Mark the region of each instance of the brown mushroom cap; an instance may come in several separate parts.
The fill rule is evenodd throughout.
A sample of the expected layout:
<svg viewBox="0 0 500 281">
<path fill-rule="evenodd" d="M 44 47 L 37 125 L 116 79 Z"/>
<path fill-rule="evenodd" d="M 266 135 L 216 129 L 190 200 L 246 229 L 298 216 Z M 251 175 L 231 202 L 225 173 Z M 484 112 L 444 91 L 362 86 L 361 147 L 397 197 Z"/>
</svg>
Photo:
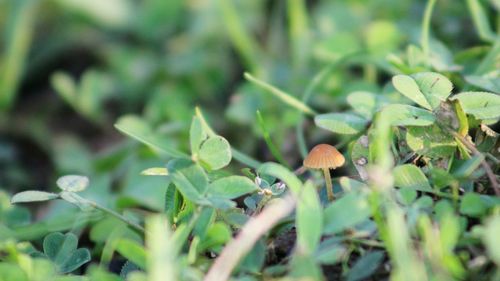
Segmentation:
<svg viewBox="0 0 500 281">
<path fill-rule="evenodd" d="M 303 161 L 303 165 L 308 168 L 318 169 L 329 168 L 334 169 L 341 166 L 345 163 L 345 159 L 343 155 L 333 146 L 326 144 L 319 144 L 314 147 Z"/>
</svg>

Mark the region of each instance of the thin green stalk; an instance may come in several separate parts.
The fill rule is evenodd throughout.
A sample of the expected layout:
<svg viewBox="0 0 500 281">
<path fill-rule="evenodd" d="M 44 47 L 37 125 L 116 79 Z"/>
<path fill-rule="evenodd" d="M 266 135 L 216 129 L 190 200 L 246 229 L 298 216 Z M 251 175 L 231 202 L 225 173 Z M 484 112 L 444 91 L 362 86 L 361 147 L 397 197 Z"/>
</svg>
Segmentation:
<svg viewBox="0 0 500 281">
<path fill-rule="evenodd" d="M 374 240 L 366 240 L 357 238 L 345 237 L 343 239 L 351 242 L 368 246 L 372 247 L 383 248 L 385 249 L 385 245 L 380 241 Z"/>
<path fill-rule="evenodd" d="M 256 78 L 248 73 L 244 74 L 245 79 L 251 82 L 270 93 L 279 99 L 286 104 L 298 110 L 303 113 L 314 116 L 316 113 L 314 110 L 293 96 L 275 87 L 268 83 Z"/>
<path fill-rule="evenodd" d="M 358 52 L 353 54 L 343 57 L 324 67 L 313 77 L 311 81 L 307 86 L 302 96 L 301 100 L 304 104 L 308 104 L 310 99 L 317 89 L 320 86 L 324 83 L 331 73 L 334 70 L 340 65 L 362 53 Z M 302 113 L 296 127 L 296 135 L 297 141 L 299 148 L 302 157 L 306 157 L 307 153 L 308 153 L 307 146 L 304 135 L 304 129 L 303 127 L 305 118 Z"/>
<path fill-rule="evenodd" d="M 145 229 L 143 227 L 127 218 L 114 211 L 103 206 L 101 206 L 95 202 L 90 200 L 86 200 L 88 204 L 89 204 L 93 207 L 106 213 L 117 218 L 118 219 L 122 221 L 134 229 L 144 234 L 145 233 Z"/>
<path fill-rule="evenodd" d="M 430 37 L 430 25 L 433 9 L 436 2 L 436 0 L 429 0 L 427 3 L 425 10 L 422 24 L 421 39 L 421 46 L 425 57 L 428 64 L 430 63 L 430 50 L 429 43 Z"/>
<path fill-rule="evenodd" d="M 288 168 L 291 168 L 284 158 L 280 151 L 273 142 L 270 136 L 270 134 L 266 127 L 264 120 L 260 112 L 261 111 L 257 111 L 257 119 L 263 135 L 263 137 L 271 153 L 278 161 L 280 163 Z"/>
</svg>

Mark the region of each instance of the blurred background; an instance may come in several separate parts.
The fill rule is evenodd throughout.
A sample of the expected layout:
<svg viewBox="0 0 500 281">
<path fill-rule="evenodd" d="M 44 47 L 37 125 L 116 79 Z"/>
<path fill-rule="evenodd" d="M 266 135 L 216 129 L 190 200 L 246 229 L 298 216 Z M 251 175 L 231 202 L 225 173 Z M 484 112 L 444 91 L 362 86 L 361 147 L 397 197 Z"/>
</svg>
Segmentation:
<svg viewBox="0 0 500 281">
<path fill-rule="evenodd" d="M 284 106 L 272 96 L 245 80 L 242 73 L 247 72 L 299 98 L 304 94 L 312 78 L 329 65 L 341 61 L 309 102 L 319 112 L 343 111 L 348 107 L 344 96 L 356 90 L 366 90 L 393 98 L 393 90 L 385 84 L 394 73 L 412 73 L 422 69 L 414 54 L 423 51 L 418 48 L 427 0 L 312 0 L 308 1 L 214 0 L 0 0 L 0 204 L 4 220 L 18 225 L 26 225 L 33 220 L 25 209 L 8 206 L 9 194 L 28 189 L 55 190 L 55 178 L 67 174 L 89 175 L 91 185 L 84 196 L 108 206 L 139 206 L 144 209 L 158 210 L 162 208 L 165 184 L 161 178 L 139 176 L 142 169 L 165 164 L 164 156 L 124 136 L 113 126 L 122 116 L 131 115 L 148 131 L 181 150 L 188 151 L 189 126 L 196 104 L 200 107 L 218 132 L 234 146 L 261 161 L 274 160 L 265 145 L 255 112 L 260 110 L 269 132 L 290 165 L 296 169 L 302 162 L 295 136 L 295 127 L 303 118 L 297 111 Z M 477 61 L 487 53 L 492 35 L 482 25 L 499 25 L 487 19 L 500 7 L 498 0 L 476 1 L 438 0 L 431 23 L 431 41 L 434 69 L 449 74 L 455 84 L 462 85 L 465 77 L 474 82 L 469 63 Z M 331 133 L 315 129 L 311 120 L 304 120 L 307 148 L 320 141 L 335 144 L 343 140 L 333 138 Z M 60 215 L 67 204 L 56 202 L 35 213 L 45 217 Z M 482 4 L 484 19 L 474 14 L 474 3 Z M 482 73 L 495 72 L 494 66 Z M 242 168 L 234 164 L 233 169 Z"/>
</svg>

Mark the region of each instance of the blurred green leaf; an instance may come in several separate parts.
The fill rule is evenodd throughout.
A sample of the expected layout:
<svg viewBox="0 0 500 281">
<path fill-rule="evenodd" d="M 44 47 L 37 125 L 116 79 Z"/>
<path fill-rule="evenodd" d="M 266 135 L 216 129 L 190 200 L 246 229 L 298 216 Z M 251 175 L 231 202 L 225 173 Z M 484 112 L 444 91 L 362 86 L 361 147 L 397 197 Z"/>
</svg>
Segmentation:
<svg viewBox="0 0 500 281">
<path fill-rule="evenodd" d="M 209 195 L 215 196 L 228 199 L 232 199 L 257 190 L 256 185 L 249 179 L 245 177 L 241 176 L 231 176 L 219 179 L 213 182 L 208 185 L 207 191 Z"/>
<path fill-rule="evenodd" d="M 362 280 L 372 275 L 380 266 L 383 261 L 384 255 L 384 251 L 372 251 L 363 256 L 357 260 L 355 264 L 351 267 L 348 273 L 347 278 L 348 281 L 353 281 Z"/>
<path fill-rule="evenodd" d="M 77 249 L 78 239 L 74 234 L 70 233 L 64 234 L 57 232 L 45 236 L 43 243 L 44 254 L 56 265 L 57 270 L 61 273 L 68 273 L 73 271 L 89 261 L 91 259 L 89 250 L 84 248 Z"/>
<path fill-rule="evenodd" d="M 407 75 L 397 75 L 392 78 L 392 82 L 395 88 L 402 94 L 419 105 L 427 109 L 432 110 L 431 106 L 424 95 L 420 90 L 419 86 L 413 78 Z"/>
<path fill-rule="evenodd" d="M 403 188 L 408 188 L 417 190 L 422 191 L 433 191 L 426 177 L 422 171 L 416 166 L 411 164 L 404 164 L 406 165 L 401 165 L 394 168 L 393 172 L 394 178 L 394 185 Z"/>
<path fill-rule="evenodd" d="M 191 151 L 192 155 L 197 155 L 199 151 L 201 143 L 207 138 L 207 134 L 203 128 L 201 123 L 198 117 L 194 116 L 192 120 L 191 126 L 190 129 L 190 143 Z"/>
<path fill-rule="evenodd" d="M 500 246 L 498 242 L 498 233 L 500 233 L 500 217 L 498 214 L 488 219 L 484 232 L 482 239 L 486 245 L 488 254 L 493 260 L 497 265 L 500 265 Z"/>
<path fill-rule="evenodd" d="M 422 72 L 411 75 L 416 82 L 420 90 L 424 95 L 432 107 L 434 109 L 438 107 L 440 103 L 446 100 L 446 99 L 451 93 L 453 86 L 451 82 L 448 78 L 441 74 L 433 72 Z"/>
<path fill-rule="evenodd" d="M 175 159 L 170 161 L 167 165 L 167 169 L 169 170 L 170 174 L 169 176 L 177 188 L 182 194 L 186 198 L 191 201 L 200 203 L 204 203 L 203 194 L 207 190 L 208 184 L 208 179 L 205 173 L 202 168 L 198 165 L 188 160 L 180 159 Z"/>
<path fill-rule="evenodd" d="M 62 190 L 64 191 L 75 192 L 79 192 L 85 190 L 89 184 L 89 180 L 88 178 L 84 176 L 74 175 L 65 175 L 67 176 L 60 177 L 56 182 L 57 186 Z"/>
<path fill-rule="evenodd" d="M 58 198 L 59 196 L 58 194 L 40 191 L 26 191 L 15 194 L 11 199 L 11 204 L 18 203 L 31 202 L 42 201 L 46 201 Z"/>
<path fill-rule="evenodd" d="M 454 96 L 453 95 L 453 99 L 458 99 L 462 106 L 464 111 L 468 114 L 472 115 L 478 119 L 484 120 L 485 119 L 496 119 L 500 118 L 500 96 L 492 93 L 484 92 L 463 92 Z"/>
<path fill-rule="evenodd" d="M 351 106 L 353 110 L 361 116 L 368 120 L 372 118 L 376 110 L 377 102 L 376 95 L 370 92 L 362 91 L 351 92 L 347 97 L 347 103 Z"/>
<path fill-rule="evenodd" d="M 368 203 L 364 195 L 354 193 L 350 193 L 331 203 L 324 211 L 324 233 L 329 234 L 335 234 L 354 226 L 368 219 L 371 213 Z"/>
<path fill-rule="evenodd" d="M 199 150 L 199 159 L 210 167 L 210 169 L 217 170 L 223 168 L 229 164 L 232 157 L 231 148 L 228 141 L 224 138 L 220 136 L 214 136 L 210 137 L 203 142 Z"/>
<path fill-rule="evenodd" d="M 340 134 L 355 134 L 359 133 L 364 129 L 368 122 L 368 121 L 363 118 L 353 114 L 347 113 L 329 113 L 327 114 L 323 114 L 317 115 L 314 119 L 316 125 L 321 128 Z"/>
<path fill-rule="evenodd" d="M 433 114 L 429 111 L 408 105 L 400 104 L 391 104 L 382 108 L 386 113 L 389 117 L 392 126 L 427 126 L 431 125 L 435 122 L 435 118 Z"/>
<path fill-rule="evenodd" d="M 182 158 L 187 156 L 185 153 L 181 152 L 174 148 L 166 141 L 162 139 L 152 131 L 152 129 L 142 120 L 138 117 L 130 115 L 120 118 L 114 126 L 120 131 L 125 134 L 147 145 L 159 150 L 172 157 L 177 157 Z"/>
<path fill-rule="evenodd" d="M 464 195 L 460 203 L 460 213 L 473 217 L 480 217 L 480 216 L 485 214 L 487 210 L 486 204 L 485 203 L 478 194 L 469 192 Z"/>
<path fill-rule="evenodd" d="M 453 137 L 447 133 L 443 131 L 436 125 L 433 125 L 429 127 L 416 127 L 412 126 L 407 128 L 406 141 L 409 147 L 415 152 L 419 154 L 427 156 L 432 158 L 447 157 L 454 153 L 456 147 L 456 143 Z"/>
<path fill-rule="evenodd" d="M 122 238 L 117 241 L 116 248 L 117 252 L 121 255 L 127 259 L 131 261 L 141 269 L 146 269 L 146 265 L 147 255 L 146 251 L 142 245 L 135 241 L 126 238 Z"/>
<path fill-rule="evenodd" d="M 304 184 L 302 192 L 297 205 L 296 223 L 297 233 L 297 238 L 298 250 L 307 255 L 312 254 L 316 249 L 320 241 L 323 225 L 323 212 L 317 192 L 311 181 L 309 181 Z"/>
</svg>

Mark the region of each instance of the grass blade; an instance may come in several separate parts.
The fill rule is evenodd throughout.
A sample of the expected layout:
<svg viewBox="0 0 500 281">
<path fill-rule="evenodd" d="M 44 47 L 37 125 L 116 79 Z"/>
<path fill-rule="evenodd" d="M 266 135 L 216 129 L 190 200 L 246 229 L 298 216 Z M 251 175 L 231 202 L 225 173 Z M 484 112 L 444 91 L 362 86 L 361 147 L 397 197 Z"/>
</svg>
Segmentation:
<svg viewBox="0 0 500 281">
<path fill-rule="evenodd" d="M 287 93 L 269 84 L 254 77 L 248 73 L 244 73 L 244 78 L 272 94 L 288 105 L 304 113 L 312 116 L 316 115 L 316 112 L 304 103 Z"/>
<path fill-rule="evenodd" d="M 33 34 L 33 27 L 37 2 L 32 0 L 19 0 L 10 2 L 11 11 L 7 13 L 9 16 L 5 32 L 6 36 L 5 41 L 6 42 L 5 51 L 1 58 L 2 64 L 2 69 L 0 72 L 0 111 L 4 111 L 8 110 L 14 100 L 21 77 Z"/>
<path fill-rule="evenodd" d="M 258 70 L 257 69 L 257 60 L 259 52 L 258 53 L 259 47 L 257 43 L 250 34 L 245 28 L 240 20 L 240 16 L 238 15 L 236 7 L 234 5 L 234 1 L 228 0 L 218 0 L 219 4 L 222 11 L 222 16 L 228 31 L 230 39 L 235 47 L 237 51 L 242 58 L 248 68 L 254 71 Z"/>
<path fill-rule="evenodd" d="M 267 129 L 263 118 L 260 112 L 261 111 L 257 111 L 257 119 L 263 135 L 263 137 L 271 153 L 281 164 L 286 166 L 286 167 L 290 168 L 290 167 L 279 150 L 273 142 Z"/>
</svg>

